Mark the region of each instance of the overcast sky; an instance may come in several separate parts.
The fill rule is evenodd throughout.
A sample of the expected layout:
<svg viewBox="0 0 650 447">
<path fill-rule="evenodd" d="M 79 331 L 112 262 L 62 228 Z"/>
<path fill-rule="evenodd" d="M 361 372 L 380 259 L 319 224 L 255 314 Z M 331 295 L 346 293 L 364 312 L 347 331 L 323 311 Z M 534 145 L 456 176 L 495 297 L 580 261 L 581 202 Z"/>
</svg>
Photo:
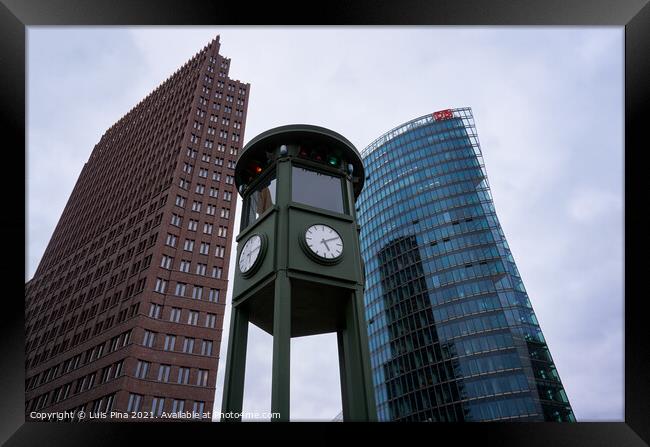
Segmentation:
<svg viewBox="0 0 650 447">
<path fill-rule="evenodd" d="M 251 84 L 245 142 L 268 128 L 291 123 L 306 123 L 328 127 L 344 135 L 361 150 L 375 138 L 403 122 L 441 109 L 472 106 L 497 213 L 578 421 L 623 421 L 623 303 L 623 27 L 292 27 L 91 27 L 28 27 L 27 243 L 26 280 L 32 277 L 83 166 L 104 132 L 213 38 L 221 35 L 221 54 L 232 59 L 229 76 Z M 294 420 L 331 420 L 341 409 L 335 336 L 331 334 L 292 340 L 291 413 Z M 244 411 L 270 411 L 271 337 L 254 327 L 250 327 Z M 220 408 L 230 309 L 226 310 L 215 410 Z"/>
</svg>

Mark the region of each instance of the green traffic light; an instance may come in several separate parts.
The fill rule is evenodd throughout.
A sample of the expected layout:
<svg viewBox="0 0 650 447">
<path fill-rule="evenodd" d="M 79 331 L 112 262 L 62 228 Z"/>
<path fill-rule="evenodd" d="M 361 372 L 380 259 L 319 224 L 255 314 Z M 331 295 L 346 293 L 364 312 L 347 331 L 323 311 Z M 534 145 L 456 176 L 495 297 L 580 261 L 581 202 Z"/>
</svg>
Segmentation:
<svg viewBox="0 0 650 447">
<path fill-rule="evenodd" d="M 339 159 L 334 156 L 330 156 L 328 159 L 328 163 L 333 166 L 337 166 L 339 163 Z"/>
</svg>

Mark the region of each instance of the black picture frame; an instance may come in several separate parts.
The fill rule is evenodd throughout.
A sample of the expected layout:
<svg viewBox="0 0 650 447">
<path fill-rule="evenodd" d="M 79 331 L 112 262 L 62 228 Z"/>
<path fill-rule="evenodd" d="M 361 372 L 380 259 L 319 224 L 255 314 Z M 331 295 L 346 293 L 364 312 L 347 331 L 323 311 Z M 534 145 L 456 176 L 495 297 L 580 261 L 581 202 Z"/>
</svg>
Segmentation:
<svg viewBox="0 0 650 447">
<path fill-rule="evenodd" d="M 642 249 L 644 218 L 634 218 L 633 204 L 644 203 L 648 186 L 641 183 L 642 163 L 636 162 L 648 149 L 642 142 L 650 87 L 650 7 L 647 0 L 459 0 L 345 1 L 285 6 L 275 3 L 151 0 L 118 1 L 114 0 L 2 0 L 0 7 L 0 89 L 4 153 L 12 158 L 5 163 L 7 179 L 22 166 L 26 175 L 25 153 L 18 148 L 25 148 L 25 74 L 26 27 L 33 25 L 153 25 L 285 24 L 452 25 L 609 25 L 625 27 L 625 242 L 625 421 L 596 423 L 515 423 L 455 424 L 290 424 L 217 424 L 190 422 L 178 424 L 158 423 L 24 423 L 24 303 L 19 297 L 20 251 L 17 234 L 25 234 L 26 205 L 12 189 L 18 180 L 5 181 L 5 212 L 0 224 L 6 250 L 2 258 L 3 272 L 10 287 L 3 299 L 2 350 L 0 439 L 8 446 L 29 445 L 105 445 L 167 442 L 177 439 L 185 443 L 211 443 L 240 442 L 232 436 L 259 431 L 268 443 L 271 430 L 302 431 L 292 439 L 302 441 L 340 442 L 346 431 L 355 430 L 358 438 L 349 438 L 350 442 L 375 442 L 392 438 L 392 442 L 452 442 L 456 445 L 576 446 L 641 446 L 650 443 L 649 353 L 648 332 L 642 307 L 647 299 L 640 286 L 645 266 L 639 255 Z M 274 440 L 290 440 L 286 436 Z"/>
</svg>

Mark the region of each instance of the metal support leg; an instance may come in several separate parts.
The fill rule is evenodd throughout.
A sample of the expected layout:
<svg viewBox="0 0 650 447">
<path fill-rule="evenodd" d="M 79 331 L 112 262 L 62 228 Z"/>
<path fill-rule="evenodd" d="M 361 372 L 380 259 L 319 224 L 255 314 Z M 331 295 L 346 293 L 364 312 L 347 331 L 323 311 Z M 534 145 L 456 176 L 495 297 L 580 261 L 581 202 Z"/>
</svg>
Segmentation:
<svg viewBox="0 0 650 447">
<path fill-rule="evenodd" d="M 222 413 L 239 413 L 239 417 L 233 418 L 223 418 L 222 421 L 241 421 L 241 415 L 243 403 L 244 384 L 246 357 L 248 326 L 248 316 L 245 310 L 234 306 L 232 306 L 231 320 L 227 353 L 226 366 L 224 382 L 224 389 L 222 403 Z"/>
<path fill-rule="evenodd" d="M 271 411 L 280 415 L 271 419 L 273 421 L 289 421 L 290 411 L 290 352 L 291 330 L 291 285 L 285 271 L 281 270 L 277 275 L 275 283 L 274 311 L 273 320 L 273 350 L 272 383 Z"/>
<path fill-rule="evenodd" d="M 364 397 L 363 401 L 365 406 L 364 413 L 367 421 L 378 421 L 375 394 L 370 355 L 368 332 L 368 325 L 365 316 L 365 308 L 363 290 L 358 288 L 354 293 L 353 298 L 353 304 L 355 316 L 357 323 L 357 339 L 360 347 L 358 360 L 364 389 Z"/>
<path fill-rule="evenodd" d="M 358 291 L 354 291 L 346 307 L 346 328 L 339 333 L 339 360 L 341 371 L 341 379 L 343 410 L 344 421 L 377 421 L 376 409 L 370 364 L 367 331 L 363 309 L 363 295 Z"/>
<path fill-rule="evenodd" d="M 339 366 L 341 390 L 342 408 L 343 420 L 345 421 L 350 420 L 350 411 L 349 406 L 350 404 L 348 396 L 348 388 L 347 381 L 348 383 L 345 350 L 345 337 L 346 335 L 344 330 L 339 330 L 337 333 L 338 355 L 339 359 Z"/>
</svg>

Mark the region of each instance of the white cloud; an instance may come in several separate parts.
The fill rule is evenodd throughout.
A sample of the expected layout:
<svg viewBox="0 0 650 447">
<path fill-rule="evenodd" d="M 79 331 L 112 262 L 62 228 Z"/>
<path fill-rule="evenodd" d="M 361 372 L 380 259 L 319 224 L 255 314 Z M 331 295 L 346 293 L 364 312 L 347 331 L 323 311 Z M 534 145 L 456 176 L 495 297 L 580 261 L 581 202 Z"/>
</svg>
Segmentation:
<svg viewBox="0 0 650 447">
<path fill-rule="evenodd" d="M 571 218 L 579 222 L 589 222 L 604 215 L 617 216 L 621 214 L 623 198 L 619 194 L 615 194 L 609 191 L 605 191 L 591 188 L 577 190 L 573 192 L 568 201 L 567 210 Z"/>
</svg>

